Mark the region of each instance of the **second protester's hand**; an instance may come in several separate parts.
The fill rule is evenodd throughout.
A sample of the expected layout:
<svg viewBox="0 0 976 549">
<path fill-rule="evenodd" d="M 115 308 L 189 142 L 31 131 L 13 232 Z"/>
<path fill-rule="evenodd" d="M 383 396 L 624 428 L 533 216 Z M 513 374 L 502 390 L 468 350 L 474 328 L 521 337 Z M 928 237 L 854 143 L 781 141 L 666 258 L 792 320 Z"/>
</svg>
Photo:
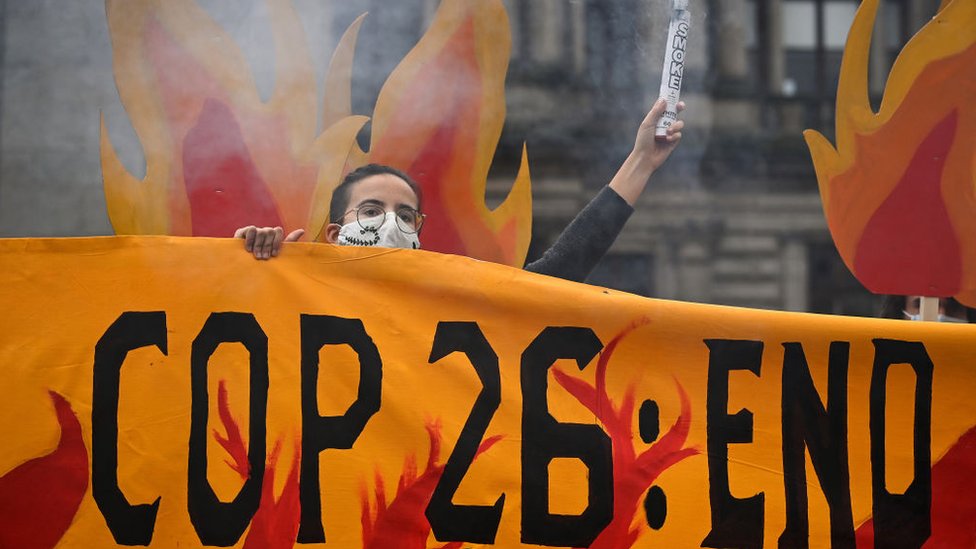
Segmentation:
<svg viewBox="0 0 976 549">
<path fill-rule="evenodd" d="M 304 228 L 293 231 L 285 237 L 283 227 L 257 227 L 252 225 L 236 229 L 234 238 L 244 239 L 244 246 L 246 251 L 253 254 L 256 259 L 262 260 L 277 256 L 280 252 L 282 242 L 293 242 L 299 240 L 304 234 Z"/>
</svg>

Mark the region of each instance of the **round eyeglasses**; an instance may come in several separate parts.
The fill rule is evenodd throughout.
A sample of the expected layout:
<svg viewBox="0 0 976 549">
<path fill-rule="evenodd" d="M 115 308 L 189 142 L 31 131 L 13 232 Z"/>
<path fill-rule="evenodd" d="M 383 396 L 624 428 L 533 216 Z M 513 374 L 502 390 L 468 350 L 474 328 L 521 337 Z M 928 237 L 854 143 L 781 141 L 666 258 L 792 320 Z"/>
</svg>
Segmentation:
<svg viewBox="0 0 976 549">
<path fill-rule="evenodd" d="M 361 228 L 366 229 L 370 228 L 377 229 L 386 221 L 386 211 L 381 205 L 368 203 L 346 212 L 343 218 L 351 212 L 355 212 L 357 222 Z M 427 216 L 410 206 L 401 206 L 395 210 L 395 219 L 397 227 L 401 232 L 408 234 L 419 233 Z"/>
</svg>

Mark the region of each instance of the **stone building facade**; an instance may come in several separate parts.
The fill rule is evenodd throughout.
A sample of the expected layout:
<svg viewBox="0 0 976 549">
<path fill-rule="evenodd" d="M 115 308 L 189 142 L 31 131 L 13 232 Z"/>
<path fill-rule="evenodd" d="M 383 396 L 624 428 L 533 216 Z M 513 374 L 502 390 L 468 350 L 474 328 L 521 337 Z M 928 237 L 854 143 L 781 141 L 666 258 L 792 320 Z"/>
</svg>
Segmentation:
<svg viewBox="0 0 976 549">
<path fill-rule="evenodd" d="M 810 127 L 832 138 L 835 91 L 846 34 L 859 2 L 852 0 L 692 0 L 693 22 L 682 97 L 689 103 L 684 141 L 670 161 L 654 178 L 620 239 L 590 281 L 656 297 L 760 308 L 874 316 L 880 301 L 861 287 L 839 259 L 827 230 L 814 171 L 801 132 Z M 669 2 L 628 0 L 613 1 L 508 0 L 516 39 L 508 88 L 509 115 L 504 149 L 513 152 L 521 135 L 528 135 L 536 208 L 535 254 L 553 240 L 566 222 L 611 175 L 629 149 L 634 129 L 659 86 Z M 870 92 L 877 106 L 892 63 L 906 41 L 937 11 L 938 0 L 883 1 L 875 29 L 870 71 Z"/>
<path fill-rule="evenodd" d="M 826 229 L 813 168 L 800 132 L 811 127 L 832 138 L 834 93 L 846 33 L 858 3 L 854 0 L 691 0 L 693 17 L 683 92 L 688 105 L 683 143 L 647 189 L 626 229 L 589 281 L 649 296 L 741 306 L 815 312 L 873 315 L 878 301 L 860 287 L 839 260 Z M 515 176 L 523 144 L 527 147 L 533 182 L 534 224 L 530 257 L 541 253 L 588 200 L 608 181 L 631 148 L 635 129 L 658 92 L 669 12 L 667 0 L 504 0 L 512 28 L 512 55 L 507 80 L 507 120 L 489 182 L 488 202 L 500 202 Z M 141 151 L 115 92 L 103 0 L 0 0 L 0 24 L 3 68 L 0 83 L 0 236 L 21 236 L 111 234 L 101 189 L 98 147 L 99 112 L 105 114 L 111 136 L 129 170 L 140 174 Z M 370 114 L 382 81 L 423 34 L 439 0 L 294 0 L 321 74 L 340 34 L 362 12 L 370 13 L 360 34 L 354 78 L 353 112 Z M 263 1 L 197 0 L 242 45 L 264 94 L 273 87 L 273 54 Z M 940 0 L 884 0 L 876 29 L 870 76 L 872 97 L 879 100 L 890 65 L 906 40 L 934 14 Z"/>
<path fill-rule="evenodd" d="M 760 308 L 874 316 L 880 300 L 863 289 L 839 259 L 825 224 L 814 169 L 801 132 L 810 127 L 832 138 L 834 99 L 846 35 L 859 2 L 855 0 L 691 0 L 693 19 L 682 96 L 689 105 L 683 143 L 663 169 L 653 177 L 626 229 L 588 282 L 655 297 Z M 516 171 L 523 143 L 527 146 L 533 178 L 534 226 L 530 258 L 543 252 L 572 218 L 609 179 L 630 150 L 637 125 L 658 92 L 670 6 L 666 0 L 505 0 L 512 30 L 512 54 L 507 83 L 507 121 L 489 185 L 489 203 L 502 201 Z M 877 105 L 889 70 L 902 45 L 937 11 L 939 0 L 883 0 L 876 25 L 870 71 L 870 93 Z M 384 0 L 351 1 L 335 19 L 337 33 L 354 13 L 383 11 Z M 384 40 L 382 47 L 361 44 L 375 63 L 391 69 L 399 59 L 398 46 Z M 400 20 L 418 36 L 436 9 L 437 0 L 406 0 L 418 7 L 414 21 Z M 363 88 L 379 91 L 382 76 L 364 77 Z"/>
</svg>

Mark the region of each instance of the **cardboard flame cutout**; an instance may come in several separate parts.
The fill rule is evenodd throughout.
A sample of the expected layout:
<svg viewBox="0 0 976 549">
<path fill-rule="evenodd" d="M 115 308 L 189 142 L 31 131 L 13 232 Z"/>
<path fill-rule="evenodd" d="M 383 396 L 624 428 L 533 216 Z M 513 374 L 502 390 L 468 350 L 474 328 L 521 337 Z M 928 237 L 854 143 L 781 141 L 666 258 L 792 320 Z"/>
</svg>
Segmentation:
<svg viewBox="0 0 976 549">
<path fill-rule="evenodd" d="M 860 282 L 875 293 L 952 297 L 976 307 L 976 179 L 976 20 L 976 3 L 964 0 L 945 1 L 940 11 L 903 49 L 892 68 L 879 112 L 873 112 L 868 98 L 867 71 L 872 30 L 879 0 L 864 0 L 857 11 L 844 53 L 837 96 L 836 149 L 819 133 L 810 129 L 804 133 L 814 162 L 829 228 L 841 257 Z"/>
<path fill-rule="evenodd" d="M 230 236 L 237 227 L 252 224 L 303 228 L 317 236 L 327 222 L 330 194 L 346 172 L 367 162 L 390 164 L 409 173 L 422 186 L 428 220 L 423 239 L 426 249 L 522 266 L 531 236 L 531 194 L 526 156 L 507 200 L 492 212 L 483 201 L 487 175 L 504 120 L 504 84 L 510 48 L 508 19 L 500 0 L 444 0 L 427 32 L 389 78 L 379 95 L 373 119 L 370 151 L 360 151 L 355 138 L 369 118 L 351 115 L 351 70 L 361 17 L 350 26 L 336 49 L 326 79 L 321 133 L 317 133 L 315 75 L 299 18 L 288 0 L 266 0 L 274 39 L 276 71 L 274 92 L 267 102 L 261 100 L 247 62 L 232 39 L 192 0 L 105 0 L 115 59 L 114 70 L 120 95 L 146 156 L 146 176 L 140 181 L 124 168 L 101 120 L 101 158 L 108 213 L 117 234 Z"/>
</svg>

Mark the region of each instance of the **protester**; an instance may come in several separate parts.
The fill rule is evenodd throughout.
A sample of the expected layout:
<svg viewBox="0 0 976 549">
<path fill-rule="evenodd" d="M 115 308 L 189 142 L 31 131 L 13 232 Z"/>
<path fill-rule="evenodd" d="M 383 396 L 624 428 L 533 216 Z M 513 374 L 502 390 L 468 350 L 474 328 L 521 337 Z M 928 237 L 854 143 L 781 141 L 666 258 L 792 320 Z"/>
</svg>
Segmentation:
<svg viewBox="0 0 976 549">
<path fill-rule="evenodd" d="M 880 316 L 886 318 L 914 320 L 920 320 L 920 296 L 885 295 Z M 965 306 L 953 298 L 939 298 L 938 322 L 976 323 L 976 309 Z"/>
<path fill-rule="evenodd" d="M 639 127 L 633 149 L 608 185 L 582 210 L 541 258 L 526 265 L 525 270 L 576 281 L 584 280 L 610 247 L 633 211 L 633 207 L 653 174 L 667 159 L 680 141 L 684 121 L 677 121 L 668 130 L 665 139 L 655 139 L 655 126 L 666 107 L 665 100 L 658 99 Z M 407 174 L 388 166 L 369 164 L 349 173 L 334 191 L 330 208 L 330 222 L 325 228 L 325 240 L 332 244 L 410 248 L 420 248 L 419 237 L 425 217 L 422 213 L 422 194 L 419 187 Z M 247 227 L 239 228 L 233 236 L 244 239 L 245 249 L 259 259 L 268 259 L 278 255 L 283 242 L 297 241 L 305 232 L 301 228 L 285 236 L 282 227 Z M 678 111 L 684 110 L 684 104 L 679 102 Z"/>
</svg>

